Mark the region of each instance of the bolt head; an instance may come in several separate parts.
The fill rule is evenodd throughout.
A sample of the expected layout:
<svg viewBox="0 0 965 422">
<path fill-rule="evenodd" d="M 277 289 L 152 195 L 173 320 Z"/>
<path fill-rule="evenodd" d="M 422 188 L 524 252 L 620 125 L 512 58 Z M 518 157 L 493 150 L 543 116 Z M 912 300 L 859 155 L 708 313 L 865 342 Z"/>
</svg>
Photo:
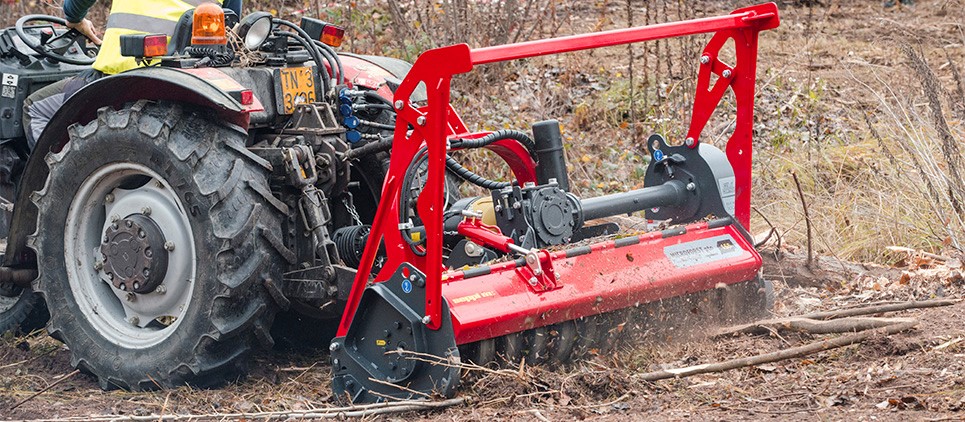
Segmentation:
<svg viewBox="0 0 965 422">
<path fill-rule="evenodd" d="M 710 61 L 710 57 L 707 55 L 702 55 L 700 59 L 700 63 L 705 65 L 709 63 Z"/>
<path fill-rule="evenodd" d="M 121 219 L 120 218 L 117 214 L 114 214 L 110 216 L 110 219 L 112 223 L 114 223 Z"/>
<path fill-rule="evenodd" d="M 133 316 L 129 320 L 131 324 L 136 326 L 137 325 L 139 324 L 139 319 L 137 316 Z"/>
<path fill-rule="evenodd" d="M 125 223 L 126 227 L 131 228 L 133 226 L 133 222 L 129 220 L 128 219 Z"/>
<path fill-rule="evenodd" d="M 155 293 L 160 294 L 164 294 L 166 293 L 166 289 L 163 285 L 159 285 L 155 290 Z"/>
<path fill-rule="evenodd" d="M 153 210 L 149 207 L 143 207 L 140 212 L 146 216 L 147 216 L 151 215 L 152 211 Z"/>
<path fill-rule="evenodd" d="M 424 126 L 426 122 L 426 120 L 425 116 L 419 116 L 417 119 L 417 124 L 421 126 Z"/>
<path fill-rule="evenodd" d="M 431 317 L 427 315 L 426 315 L 421 320 L 423 324 L 427 325 L 431 323 L 432 321 Z"/>
<path fill-rule="evenodd" d="M 696 187 L 695 183 L 691 182 L 686 185 L 686 189 L 689 191 L 695 191 Z"/>
<path fill-rule="evenodd" d="M 536 286 L 538 283 L 538 279 L 535 277 L 531 277 L 528 282 L 532 286 Z"/>
<path fill-rule="evenodd" d="M 685 145 L 689 147 L 692 147 L 695 143 L 695 139 L 691 137 L 689 137 L 685 139 Z"/>
<path fill-rule="evenodd" d="M 138 233 L 139 237 L 142 238 L 146 238 L 146 232 L 142 231 L 144 230 L 139 230 Z"/>
<path fill-rule="evenodd" d="M 151 273 L 150 270 L 146 269 L 143 270 L 143 274 L 145 277 L 149 277 Z M 136 284 L 135 287 L 136 288 L 137 288 Z"/>
<path fill-rule="evenodd" d="M 111 203 L 113 202 L 115 198 L 113 194 L 112 193 L 108 193 L 105 197 L 105 202 L 107 203 Z"/>
<path fill-rule="evenodd" d="M 722 77 L 726 78 L 730 78 L 732 74 L 731 70 L 727 69 L 729 70 L 724 70 L 722 73 Z"/>
<path fill-rule="evenodd" d="M 337 351 L 339 348 L 339 344 L 337 343 L 331 343 L 330 346 L 330 351 L 335 352 L 333 351 Z M 337 366 L 337 361 L 336 364 Z"/>
<path fill-rule="evenodd" d="M 125 283 L 120 283 L 119 288 L 120 290 L 125 291 L 127 290 L 126 285 Z M 109 274 L 109 276 L 112 280 L 113 278 L 113 274 Z"/>
<path fill-rule="evenodd" d="M 175 245 L 173 241 L 166 241 L 164 245 L 165 250 L 169 251 L 173 251 L 175 249 Z"/>
<path fill-rule="evenodd" d="M 401 110 L 404 106 L 404 102 L 401 100 L 396 100 L 394 104 L 394 106 L 397 110 Z"/>
<path fill-rule="evenodd" d="M 149 258 L 153 257 L 153 252 L 150 248 L 146 248 L 144 252 L 144 255 Z"/>
<path fill-rule="evenodd" d="M 94 262 L 94 269 L 99 271 L 104 268 L 103 267 L 104 265 L 102 261 L 98 260 Z"/>
<path fill-rule="evenodd" d="M 137 288 L 138 290 L 140 286 L 138 282 L 134 282 L 133 284 L 133 288 L 136 290 Z"/>
</svg>

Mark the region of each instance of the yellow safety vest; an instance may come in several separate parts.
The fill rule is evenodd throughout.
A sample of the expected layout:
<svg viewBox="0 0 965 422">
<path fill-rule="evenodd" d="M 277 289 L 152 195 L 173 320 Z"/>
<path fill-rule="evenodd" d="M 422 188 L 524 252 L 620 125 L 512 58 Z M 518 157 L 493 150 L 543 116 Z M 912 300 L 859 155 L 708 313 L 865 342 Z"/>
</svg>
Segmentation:
<svg viewBox="0 0 965 422">
<path fill-rule="evenodd" d="M 173 35 L 176 24 L 184 12 L 194 8 L 204 2 L 215 2 L 220 5 L 224 0 L 113 0 L 100 50 L 92 67 L 106 74 L 114 74 L 138 67 L 133 57 L 121 57 L 120 50 L 120 35 L 162 33 L 167 34 L 169 38 Z"/>
</svg>

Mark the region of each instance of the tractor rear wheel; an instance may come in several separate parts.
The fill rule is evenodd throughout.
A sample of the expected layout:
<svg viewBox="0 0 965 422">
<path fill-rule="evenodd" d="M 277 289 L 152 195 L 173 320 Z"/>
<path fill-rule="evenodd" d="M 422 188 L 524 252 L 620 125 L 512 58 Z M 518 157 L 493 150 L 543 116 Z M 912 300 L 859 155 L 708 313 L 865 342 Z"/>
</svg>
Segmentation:
<svg viewBox="0 0 965 422">
<path fill-rule="evenodd" d="M 200 113 L 177 105 L 142 101 L 121 110 L 100 109 L 96 120 L 70 129 L 70 141 L 61 151 L 47 156 L 50 172 L 45 187 L 32 197 L 39 209 L 38 228 L 29 241 L 39 257 L 38 290 L 50 306 L 49 334 L 69 346 L 74 367 L 96 375 L 102 388 L 140 390 L 174 387 L 186 384 L 201 387 L 214 386 L 243 374 L 246 360 L 256 345 L 272 346 L 269 330 L 279 305 L 272 298 L 285 302 L 275 282 L 281 278 L 279 243 L 269 241 L 281 231 L 281 214 L 272 205 L 267 179 L 269 165 L 246 150 L 244 132 L 209 120 Z"/>
</svg>

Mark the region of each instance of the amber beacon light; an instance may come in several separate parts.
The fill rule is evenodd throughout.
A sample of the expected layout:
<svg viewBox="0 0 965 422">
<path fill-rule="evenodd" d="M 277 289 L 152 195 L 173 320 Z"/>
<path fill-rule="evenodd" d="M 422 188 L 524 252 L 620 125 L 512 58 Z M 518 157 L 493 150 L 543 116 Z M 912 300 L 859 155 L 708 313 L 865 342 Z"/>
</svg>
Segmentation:
<svg viewBox="0 0 965 422">
<path fill-rule="evenodd" d="M 225 45 L 227 41 L 226 36 L 224 12 L 221 7 L 213 3 L 203 3 L 195 9 L 193 16 L 192 36 L 191 45 Z"/>
</svg>

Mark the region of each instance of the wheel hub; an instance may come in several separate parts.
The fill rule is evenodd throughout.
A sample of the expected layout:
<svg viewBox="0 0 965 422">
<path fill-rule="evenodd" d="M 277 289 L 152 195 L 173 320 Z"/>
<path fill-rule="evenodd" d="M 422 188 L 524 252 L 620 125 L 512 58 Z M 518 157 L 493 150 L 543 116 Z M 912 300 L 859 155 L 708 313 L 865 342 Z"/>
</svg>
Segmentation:
<svg viewBox="0 0 965 422">
<path fill-rule="evenodd" d="M 166 240 L 159 226 L 149 217 L 143 214 L 134 214 L 118 220 L 107 227 L 100 251 L 104 258 L 104 270 L 114 287 L 123 291 L 130 291 L 141 294 L 152 293 L 163 281 L 167 272 L 168 254 L 164 247 Z"/>
</svg>

